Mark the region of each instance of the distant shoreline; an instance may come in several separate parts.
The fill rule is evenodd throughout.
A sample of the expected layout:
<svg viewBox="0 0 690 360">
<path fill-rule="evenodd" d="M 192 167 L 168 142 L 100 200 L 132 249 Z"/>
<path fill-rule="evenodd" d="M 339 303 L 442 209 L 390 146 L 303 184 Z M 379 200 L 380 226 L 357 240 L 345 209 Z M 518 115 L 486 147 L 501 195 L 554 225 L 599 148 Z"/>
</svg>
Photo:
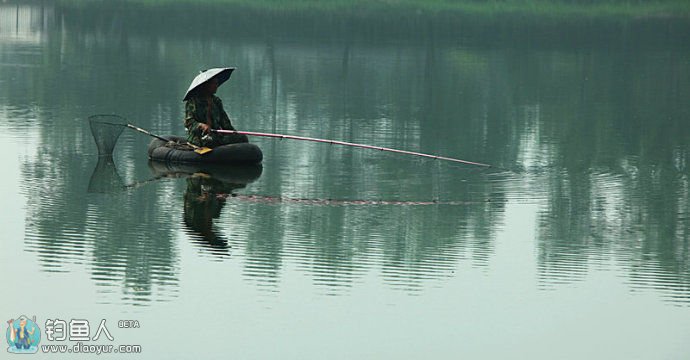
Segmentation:
<svg viewBox="0 0 690 360">
<path fill-rule="evenodd" d="M 107 2 L 111 6 L 118 2 L 154 7 L 165 8 L 178 5 L 192 5 L 200 7 L 233 6 L 255 11 L 290 13 L 297 13 L 306 11 L 326 15 L 375 16 L 393 13 L 397 14 L 478 16 L 493 17 L 516 16 L 549 19 L 596 19 L 600 20 L 609 19 L 613 20 L 636 19 L 659 19 L 690 20 L 690 1 L 672 0 L 659 0 L 651 2 L 642 2 L 631 0 L 608 0 L 598 1 L 576 0 L 506 0 L 502 1 L 492 0 L 485 1 L 473 0 L 380 0 L 376 1 L 366 0 L 299 0 L 291 1 L 269 0 L 121 0 L 117 1 L 91 0 L 57 0 L 58 4 L 69 6 L 92 6 Z"/>
<path fill-rule="evenodd" d="M 668 16 L 658 13 L 628 12 L 625 16 L 613 11 L 596 15 L 588 13 L 547 12 L 543 9 L 524 10 L 509 12 L 506 7 L 491 13 L 487 9 L 495 2 L 474 4 L 485 9 L 475 13 L 462 11 L 460 5 L 448 11 L 440 11 L 438 7 L 442 0 L 430 0 L 423 10 L 412 7 L 413 1 L 377 2 L 360 6 L 362 0 L 325 0 L 321 3 L 311 0 L 295 0 L 283 6 L 271 6 L 277 0 L 202 0 L 198 3 L 181 0 L 55 0 L 56 12 L 66 26 L 74 30 L 121 31 L 131 34 L 138 33 L 149 35 L 156 33 L 179 37 L 261 38 L 267 41 L 305 39 L 348 43 L 401 42 L 422 44 L 441 43 L 469 46 L 512 48 L 559 48 L 568 47 L 614 49 L 622 51 L 633 48 L 690 49 L 690 17 L 680 16 L 681 12 L 676 12 L 676 16 Z M 506 6 L 514 6 L 518 0 L 506 0 Z M 35 4 L 45 4 L 46 0 L 34 0 Z M 609 0 L 622 6 L 620 2 L 629 0 Z M 644 5 L 635 6 L 638 10 Z"/>
</svg>

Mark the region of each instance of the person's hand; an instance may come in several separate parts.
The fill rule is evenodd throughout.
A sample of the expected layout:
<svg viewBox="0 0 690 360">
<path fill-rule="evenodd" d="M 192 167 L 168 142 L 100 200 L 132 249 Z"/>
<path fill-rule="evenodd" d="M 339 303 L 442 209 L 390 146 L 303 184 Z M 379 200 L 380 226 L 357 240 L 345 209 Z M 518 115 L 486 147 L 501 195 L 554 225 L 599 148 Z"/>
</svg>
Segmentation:
<svg viewBox="0 0 690 360">
<path fill-rule="evenodd" d="M 210 132 L 210 128 L 207 124 L 203 123 L 200 123 L 199 127 L 202 131 L 204 134 L 208 134 Z"/>
</svg>

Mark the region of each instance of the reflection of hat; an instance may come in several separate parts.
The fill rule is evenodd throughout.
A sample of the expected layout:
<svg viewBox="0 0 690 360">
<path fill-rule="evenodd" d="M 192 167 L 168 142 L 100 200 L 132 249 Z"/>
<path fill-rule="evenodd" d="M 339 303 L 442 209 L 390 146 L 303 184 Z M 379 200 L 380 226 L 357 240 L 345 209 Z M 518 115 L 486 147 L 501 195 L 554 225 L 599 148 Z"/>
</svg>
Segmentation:
<svg viewBox="0 0 690 360">
<path fill-rule="evenodd" d="M 195 77 L 185 95 L 183 101 L 187 101 L 191 93 L 201 85 L 211 79 L 215 77 L 218 81 L 218 85 L 220 85 L 229 79 L 231 74 L 236 68 L 232 67 L 227 68 L 214 68 L 202 71 Z"/>
</svg>

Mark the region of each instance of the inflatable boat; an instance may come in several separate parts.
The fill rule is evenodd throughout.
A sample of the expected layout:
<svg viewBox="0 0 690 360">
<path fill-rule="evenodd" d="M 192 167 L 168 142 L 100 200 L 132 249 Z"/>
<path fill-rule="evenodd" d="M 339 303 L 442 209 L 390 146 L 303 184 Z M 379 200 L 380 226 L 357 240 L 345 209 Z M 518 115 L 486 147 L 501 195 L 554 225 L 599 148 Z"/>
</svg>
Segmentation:
<svg viewBox="0 0 690 360">
<path fill-rule="evenodd" d="M 148 155 L 150 160 L 163 162 L 197 164 L 260 164 L 263 158 L 263 155 L 259 147 L 251 143 L 239 143 L 224 145 L 213 148 L 213 150 L 204 154 L 196 153 L 191 147 L 172 145 L 170 141 L 181 144 L 186 143 L 186 139 L 178 136 L 162 136 L 170 142 L 167 142 L 157 139 L 152 140 L 148 148 Z"/>
</svg>

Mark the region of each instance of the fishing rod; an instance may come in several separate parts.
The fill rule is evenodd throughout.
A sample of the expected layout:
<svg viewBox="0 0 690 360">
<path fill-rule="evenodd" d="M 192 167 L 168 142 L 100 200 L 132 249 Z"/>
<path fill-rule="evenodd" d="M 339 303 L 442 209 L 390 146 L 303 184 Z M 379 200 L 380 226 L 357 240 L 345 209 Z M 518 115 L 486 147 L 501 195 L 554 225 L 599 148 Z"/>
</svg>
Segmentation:
<svg viewBox="0 0 690 360">
<path fill-rule="evenodd" d="M 469 165 L 473 165 L 485 167 L 490 167 L 492 165 L 442 156 L 417 152 L 402 150 L 370 145 L 342 141 L 307 137 L 301 136 L 278 134 L 257 132 L 230 130 L 221 130 L 211 129 L 212 132 L 223 134 L 240 134 L 250 136 L 269 137 L 274 138 L 299 140 L 341 145 L 390 152 L 394 153 L 411 155 L 428 158 L 455 162 Z"/>
<path fill-rule="evenodd" d="M 169 142 L 170 140 L 158 135 L 152 133 L 146 130 L 128 123 L 123 125 L 129 128 L 140 132 L 165 142 Z M 198 146 L 189 142 L 185 142 L 185 144 L 193 148 L 195 152 L 202 155 L 213 150 L 211 148 Z"/>
</svg>

